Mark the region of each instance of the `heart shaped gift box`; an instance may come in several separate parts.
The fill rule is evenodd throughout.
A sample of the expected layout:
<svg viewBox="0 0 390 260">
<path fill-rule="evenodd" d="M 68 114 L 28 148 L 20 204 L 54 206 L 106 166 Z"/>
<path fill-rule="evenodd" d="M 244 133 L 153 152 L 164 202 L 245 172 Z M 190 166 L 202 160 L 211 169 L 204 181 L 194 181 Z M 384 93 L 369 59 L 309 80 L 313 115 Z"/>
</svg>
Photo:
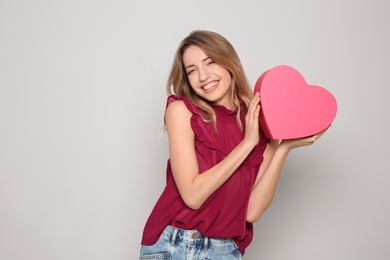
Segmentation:
<svg viewBox="0 0 390 260">
<path fill-rule="evenodd" d="M 284 65 L 280 65 L 265 72 L 259 77 L 255 85 L 254 92 L 260 92 L 260 98 L 261 110 L 259 118 L 263 131 L 267 138 L 276 139 L 289 139 L 305 137 L 313 135 L 324 130 L 331 125 L 336 115 L 337 109 L 337 103 L 334 97 L 330 92 L 323 88 L 318 86 L 308 85 L 303 77 L 298 71 L 291 67 Z"/>
</svg>

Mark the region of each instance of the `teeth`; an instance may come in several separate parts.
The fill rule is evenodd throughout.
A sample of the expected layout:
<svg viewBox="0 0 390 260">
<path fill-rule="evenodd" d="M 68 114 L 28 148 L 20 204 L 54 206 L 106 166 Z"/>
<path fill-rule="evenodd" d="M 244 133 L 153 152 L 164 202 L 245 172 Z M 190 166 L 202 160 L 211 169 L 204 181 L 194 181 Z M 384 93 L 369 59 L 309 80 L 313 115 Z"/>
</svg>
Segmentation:
<svg viewBox="0 0 390 260">
<path fill-rule="evenodd" d="M 207 90 L 215 86 L 215 84 L 216 86 L 218 82 L 212 82 L 208 84 L 203 87 L 203 89 Z"/>
</svg>

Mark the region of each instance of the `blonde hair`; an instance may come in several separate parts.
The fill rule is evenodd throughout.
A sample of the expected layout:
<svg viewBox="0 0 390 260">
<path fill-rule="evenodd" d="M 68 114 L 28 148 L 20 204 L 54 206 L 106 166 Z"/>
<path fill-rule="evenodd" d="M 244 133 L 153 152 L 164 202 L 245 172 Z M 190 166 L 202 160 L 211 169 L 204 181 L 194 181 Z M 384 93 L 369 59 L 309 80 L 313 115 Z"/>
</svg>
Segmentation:
<svg viewBox="0 0 390 260">
<path fill-rule="evenodd" d="M 176 52 L 170 73 L 167 82 L 167 95 L 174 94 L 180 96 L 184 96 L 193 104 L 200 108 L 202 112 L 202 118 L 205 122 L 212 123 L 216 129 L 216 116 L 214 111 L 209 102 L 195 93 L 189 83 L 183 62 L 183 55 L 188 47 L 194 45 L 202 49 L 211 60 L 229 71 L 232 78 L 232 82 L 228 93 L 231 102 L 238 110 L 236 120 L 239 127 L 242 131 L 242 124 L 240 117 L 241 106 L 247 109 L 252 98 L 253 94 L 245 74 L 240 60 L 233 46 L 222 36 L 214 32 L 201 30 L 197 30 L 192 32 L 185 38 L 181 42 Z"/>
</svg>

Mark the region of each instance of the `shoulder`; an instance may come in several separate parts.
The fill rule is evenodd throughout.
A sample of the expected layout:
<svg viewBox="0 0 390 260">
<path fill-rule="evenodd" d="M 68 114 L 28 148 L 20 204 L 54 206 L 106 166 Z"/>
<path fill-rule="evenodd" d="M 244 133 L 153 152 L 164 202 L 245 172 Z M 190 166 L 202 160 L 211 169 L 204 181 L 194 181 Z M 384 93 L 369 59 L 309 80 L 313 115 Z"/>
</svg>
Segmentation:
<svg viewBox="0 0 390 260">
<path fill-rule="evenodd" d="M 179 102 L 182 106 L 184 104 L 185 106 L 191 113 L 201 115 L 201 112 L 199 108 L 192 103 L 184 96 L 181 96 L 172 95 L 168 96 L 166 104 L 166 110 L 170 105 L 172 103 L 176 103 L 175 107 L 180 107 L 180 105 L 177 105 L 176 101 L 181 101 Z"/>
<path fill-rule="evenodd" d="M 172 125 L 182 124 L 186 122 L 190 123 L 190 119 L 192 115 L 191 111 L 189 111 L 186 105 L 183 100 L 175 100 L 168 105 L 165 114 L 165 121 L 167 126 Z"/>
<path fill-rule="evenodd" d="M 186 106 L 183 100 L 181 99 L 176 99 L 174 100 L 170 100 L 168 104 L 167 105 L 167 111 L 170 110 L 177 110 L 177 109 L 181 110 L 185 109 L 188 110 L 186 107 Z"/>
<path fill-rule="evenodd" d="M 183 100 L 177 100 L 170 102 L 166 109 L 166 117 L 175 116 L 179 116 L 183 114 L 191 115 L 191 113 L 188 109 L 186 105 Z"/>
</svg>

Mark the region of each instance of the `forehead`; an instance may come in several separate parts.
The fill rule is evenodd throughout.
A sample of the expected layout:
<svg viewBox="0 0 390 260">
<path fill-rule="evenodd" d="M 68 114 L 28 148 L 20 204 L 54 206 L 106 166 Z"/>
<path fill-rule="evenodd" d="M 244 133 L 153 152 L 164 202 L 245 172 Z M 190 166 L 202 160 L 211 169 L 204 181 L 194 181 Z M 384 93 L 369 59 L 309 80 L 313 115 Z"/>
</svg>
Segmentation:
<svg viewBox="0 0 390 260">
<path fill-rule="evenodd" d="M 184 51 L 183 56 L 183 63 L 186 65 L 188 65 L 203 61 L 204 59 L 208 58 L 208 56 L 203 49 L 195 45 L 191 45 Z"/>
</svg>

